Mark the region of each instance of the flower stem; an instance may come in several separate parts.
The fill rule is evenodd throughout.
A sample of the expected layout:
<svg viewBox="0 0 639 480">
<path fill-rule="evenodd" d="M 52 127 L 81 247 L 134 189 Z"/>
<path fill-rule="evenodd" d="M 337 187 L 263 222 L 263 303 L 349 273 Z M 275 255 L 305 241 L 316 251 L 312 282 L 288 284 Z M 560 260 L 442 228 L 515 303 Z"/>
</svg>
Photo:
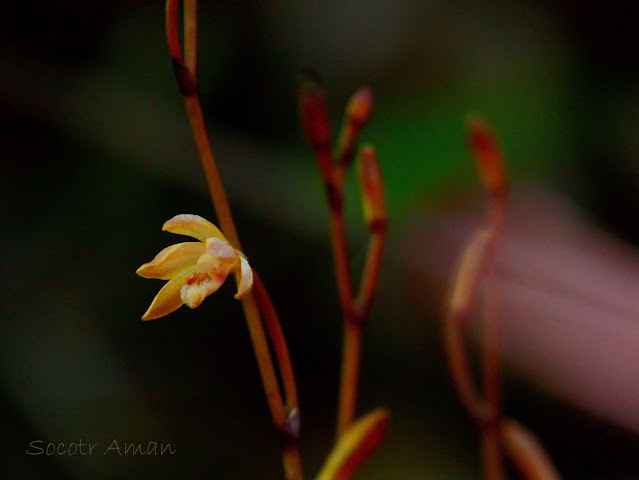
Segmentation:
<svg viewBox="0 0 639 480">
<path fill-rule="evenodd" d="M 184 63 L 187 69 L 195 79 L 197 77 L 197 62 L 198 58 L 197 31 L 197 0 L 184 0 L 184 48 L 185 58 Z"/>
<path fill-rule="evenodd" d="M 382 256 L 386 238 L 386 230 L 384 221 L 383 227 L 372 233 L 370 238 L 363 272 L 358 293 L 354 303 L 354 309 L 357 317 L 365 321 L 369 316 L 371 307 L 375 297 L 377 290 L 381 266 Z"/>
<path fill-rule="evenodd" d="M 331 234 L 335 272 L 341 307 L 345 316 L 349 316 L 352 309 L 353 299 L 353 291 L 351 277 L 351 271 L 348 260 L 348 249 L 345 230 L 345 226 L 343 208 L 342 191 L 338 189 L 340 201 L 333 201 L 329 200 L 331 211 Z"/>
<path fill-rule="evenodd" d="M 239 239 L 230 209 L 229 203 L 218 170 L 215 157 L 207 134 L 203 117 L 199 95 L 198 93 L 184 98 L 189 119 L 195 140 L 196 145 L 201 162 L 209 188 L 210 194 L 221 230 L 234 248 L 241 250 Z"/>
<path fill-rule="evenodd" d="M 348 249 L 344 213 L 344 181 L 347 168 L 351 163 L 359 132 L 370 116 L 372 105 L 372 95 L 369 88 L 365 87 L 357 91 L 348 103 L 337 152 L 331 153 L 330 125 L 324 91 L 315 78 L 305 77 L 301 81 L 299 101 L 301 123 L 317 159 L 325 185 L 330 216 L 331 240 L 336 281 L 342 314 L 344 331 L 336 432 L 338 438 L 348 429 L 356 415 L 356 410 L 363 328 L 369 316 L 372 303 L 376 292 L 386 231 L 383 184 L 373 147 L 363 147 L 359 157 L 365 160 L 364 169 L 359 172 L 362 185 L 365 217 L 372 234 L 358 294 L 354 299 L 352 276 L 348 258 Z M 372 211 L 375 218 L 368 218 Z"/>
<path fill-rule="evenodd" d="M 214 208 L 222 231 L 230 243 L 239 251 L 241 247 L 228 200 L 218 170 L 216 161 L 205 126 L 199 95 L 199 87 L 197 79 L 197 0 L 184 0 L 184 56 L 181 50 L 177 25 L 179 0 L 166 0 L 166 34 L 178 84 L 183 97 L 197 149 L 205 175 Z M 285 408 L 268 344 L 255 292 L 242 298 L 242 305 L 265 393 L 273 421 L 278 431 L 283 434 L 289 414 Z M 280 367 L 284 373 L 287 396 L 291 396 L 295 405 L 297 400 L 292 371 L 284 337 L 276 317 L 269 315 L 269 332 L 274 341 L 278 362 L 285 351 L 287 357 Z M 282 454 L 285 473 L 288 480 L 303 480 L 300 454 L 296 442 L 283 443 Z M 265 292 L 261 284 L 263 296 Z"/>
<path fill-rule="evenodd" d="M 489 248 L 487 266 L 485 272 L 485 287 L 482 312 L 483 328 L 482 355 L 482 377 L 483 390 L 486 404 L 498 415 L 495 421 L 487 422 L 482 425 L 480 437 L 481 441 L 484 476 L 487 480 L 501 480 L 505 477 L 502 454 L 500 429 L 501 405 L 501 359 L 500 336 L 499 292 L 495 270 L 496 254 L 502 239 L 505 220 L 506 202 L 506 196 L 493 196 L 489 201 L 487 216 L 487 221 L 494 233 L 494 241 Z"/>
<path fill-rule="evenodd" d="M 344 325 L 341 375 L 338 406 L 337 429 L 337 437 L 339 438 L 348 428 L 355 418 L 358 393 L 358 386 L 362 341 L 362 324 L 345 318 Z"/>
<path fill-rule="evenodd" d="M 348 262 L 348 248 L 346 239 L 342 195 L 342 185 L 341 181 L 339 189 L 332 190 L 328 187 L 329 197 L 329 206 L 331 210 L 331 235 L 333 250 L 334 264 L 340 302 L 343 314 L 343 340 L 340 385 L 338 397 L 338 405 L 336 433 L 338 439 L 355 418 L 358 386 L 362 336 L 362 324 L 354 320 L 354 305 L 350 266 Z M 339 201 L 331 198 L 330 192 L 337 192 Z"/>
<path fill-rule="evenodd" d="M 267 292 L 264 287 L 260 277 L 254 271 L 254 283 L 253 288 L 262 319 L 266 326 L 277 361 L 280 375 L 284 389 L 287 409 L 290 411 L 298 407 L 298 401 L 296 384 L 289 352 L 281 325 L 276 311 Z"/>
</svg>

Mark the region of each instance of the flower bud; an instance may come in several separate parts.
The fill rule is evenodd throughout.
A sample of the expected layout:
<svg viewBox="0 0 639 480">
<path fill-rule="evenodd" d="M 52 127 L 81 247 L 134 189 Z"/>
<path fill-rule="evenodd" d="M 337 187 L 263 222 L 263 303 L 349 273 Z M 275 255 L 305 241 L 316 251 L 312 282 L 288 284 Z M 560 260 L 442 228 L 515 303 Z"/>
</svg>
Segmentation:
<svg viewBox="0 0 639 480">
<path fill-rule="evenodd" d="M 357 90 L 352 96 L 347 104 L 346 113 L 347 121 L 357 128 L 362 128 L 368 121 L 372 115 L 373 103 L 373 93 L 371 87 L 364 86 Z"/>
<path fill-rule="evenodd" d="M 355 421 L 340 437 L 315 480 L 341 480 L 351 478 L 357 469 L 379 446 L 385 437 L 389 419 L 389 412 L 384 409 L 378 408 Z"/>
<path fill-rule="evenodd" d="M 470 147 L 480 175 L 482 182 L 492 195 L 499 197 L 506 195 L 508 189 L 504 165 L 504 160 L 501 152 L 498 146 L 494 135 L 482 119 L 477 117 L 472 117 L 467 121 L 470 138 Z"/>
<path fill-rule="evenodd" d="M 315 151 L 330 150 L 330 125 L 326 103 L 325 92 L 317 79 L 312 78 L 310 74 L 303 74 L 300 81 L 299 98 L 299 110 L 302 127 L 312 146 Z"/>
<path fill-rule="evenodd" d="M 370 118 L 372 114 L 373 104 L 373 95 L 372 90 L 368 87 L 362 87 L 354 93 L 347 104 L 344 121 L 340 135 L 336 156 L 341 165 L 345 167 L 349 166 L 352 160 L 358 137 L 360 131 Z"/>
<path fill-rule="evenodd" d="M 362 199 L 364 219 L 372 231 L 384 228 L 386 221 L 386 212 L 384 186 L 381 172 L 379 168 L 378 159 L 374 148 L 369 145 L 363 145 L 359 152 L 358 159 L 358 168 L 359 180 L 362 192 Z"/>
</svg>

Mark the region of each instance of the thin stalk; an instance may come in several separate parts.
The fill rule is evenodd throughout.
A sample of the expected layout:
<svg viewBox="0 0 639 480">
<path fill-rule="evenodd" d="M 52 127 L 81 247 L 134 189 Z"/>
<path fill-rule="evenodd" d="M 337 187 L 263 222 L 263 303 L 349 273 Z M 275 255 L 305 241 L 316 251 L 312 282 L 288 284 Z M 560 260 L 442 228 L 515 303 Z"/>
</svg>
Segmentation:
<svg viewBox="0 0 639 480">
<path fill-rule="evenodd" d="M 177 24 L 178 8 L 179 2 L 175 0 L 166 0 L 166 30 L 170 53 L 173 61 L 177 79 L 185 104 L 188 116 L 216 215 L 222 231 L 230 243 L 237 249 L 241 248 L 237 232 L 206 129 L 199 96 L 197 77 L 197 0 L 184 0 L 184 15 L 185 52 L 183 56 L 180 45 Z M 260 314 L 254 292 L 242 298 L 242 305 L 265 393 L 274 424 L 280 433 L 284 430 L 287 416 Z M 300 456 L 296 445 L 289 444 L 282 447 L 284 469 L 288 480 L 303 480 Z"/>
<path fill-rule="evenodd" d="M 482 312 L 483 328 L 482 351 L 482 382 L 485 401 L 489 408 L 498 416 L 493 421 L 482 424 L 480 436 L 484 477 L 488 480 L 502 480 L 505 476 L 501 443 L 500 421 L 501 413 L 501 388 L 502 382 L 501 363 L 499 293 L 495 271 L 496 254 L 500 244 L 503 233 L 506 206 L 505 197 L 491 197 L 487 213 L 489 226 L 494 230 L 494 241 L 489 249 L 486 268 L 484 277 L 485 283 Z"/>
<path fill-rule="evenodd" d="M 351 272 L 348 260 L 348 251 L 346 239 L 343 212 L 340 204 L 338 209 L 331 209 L 332 241 L 336 276 L 340 301 L 343 313 L 343 340 L 340 385 L 338 397 L 338 405 L 336 433 L 338 439 L 355 418 L 362 336 L 362 326 L 360 322 L 355 322 L 353 316 L 353 293 L 351 279 Z"/>
<path fill-rule="evenodd" d="M 481 429 L 480 434 L 480 438 L 482 465 L 484 479 L 489 480 L 501 480 L 505 478 L 502 454 L 500 431 L 500 422 L 492 422 L 486 427 Z"/>
<path fill-rule="evenodd" d="M 496 415 L 485 402 L 474 383 L 472 377 L 463 337 L 463 324 L 467 322 L 466 315 L 456 311 L 451 311 L 446 316 L 444 322 L 444 344 L 448 366 L 452 381 L 454 387 L 460 402 L 470 417 L 478 426 L 486 422 Z"/>
<path fill-rule="evenodd" d="M 350 307 L 351 315 L 345 315 L 344 322 L 344 330 L 342 356 L 342 365 L 338 406 L 337 431 L 338 439 L 355 419 L 357 402 L 363 331 L 364 324 L 368 318 L 373 300 L 377 289 L 383 249 L 385 241 L 385 230 L 380 230 L 371 236 L 367 253 L 367 258 L 358 295 Z"/>
<path fill-rule="evenodd" d="M 186 67 L 193 77 L 197 78 L 198 49 L 197 34 L 197 0 L 184 0 L 184 17 L 183 21 L 184 25 L 184 48 L 185 58 L 184 62 Z"/>
<path fill-rule="evenodd" d="M 338 439 L 351 424 L 355 418 L 358 393 L 358 386 L 362 341 L 362 324 L 345 318 L 344 327 L 342 357 L 342 364 L 339 396 L 337 426 L 337 437 Z"/>
<path fill-rule="evenodd" d="M 382 256 L 386 238 L 386 230 L 385 225 L 377 231 L 372 233 L 369 242 L 366 258 L 359 289 L 355 302 L 354 309 L 357 316 L 363 320 L 369 317 L 371 307 L 377 291 L 378 284 L 381 267 Z"/>
<path fill-rule="evenodd" d="M 345 231 L 344 216 L 341 204 L 338 209 L 331 209 L 331 234 L 334 263 L 338 292 L 342 309 L 345 317 L 349 316 L 352 310 L 353 298 L 353 290 L 351 278 L 351 271 L 348 259 L 348 249 Z"/>
<path fill-rule="evenodd" d="M 276 311 L 267 292 L 264 287 L 260 278 L 254 271 L 254 283 L 253 287 L 260 312 L 270 338 L 277 362 L 280 375 L 285 393 L 286 407 L 290 411 L 298 406 L 298 400 L 296 384 L 289 352 L 281 325 Z"/>
<path fill-rule="evenodd" d="M 198 93 L 184 98 L 190 124 L 192 129 L 197 149 L 205 175 L 216 216 L 220 224 L 220 228 L 230 243 L 237 249 L 241 250 L 240 242 L 230 209 L 230 207 L 221 179 L 214 154 L 207 134 Z"/>
</svg>

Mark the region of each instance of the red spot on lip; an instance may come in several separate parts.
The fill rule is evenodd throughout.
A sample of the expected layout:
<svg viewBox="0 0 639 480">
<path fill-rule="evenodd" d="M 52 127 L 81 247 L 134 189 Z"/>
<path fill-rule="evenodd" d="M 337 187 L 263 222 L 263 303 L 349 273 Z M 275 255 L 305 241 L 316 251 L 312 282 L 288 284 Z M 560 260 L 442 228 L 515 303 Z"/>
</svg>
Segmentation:
<svg viewBox="0 0 639 480">
<path fill-rule="evenodd" d="M 198 272 L 194 272 L 191 276 L 188 277 L 186 281 L 186 285 L 192 285 L 192 284 L 200 282 L 205 275 L 199 274 Z"/>
</svg>

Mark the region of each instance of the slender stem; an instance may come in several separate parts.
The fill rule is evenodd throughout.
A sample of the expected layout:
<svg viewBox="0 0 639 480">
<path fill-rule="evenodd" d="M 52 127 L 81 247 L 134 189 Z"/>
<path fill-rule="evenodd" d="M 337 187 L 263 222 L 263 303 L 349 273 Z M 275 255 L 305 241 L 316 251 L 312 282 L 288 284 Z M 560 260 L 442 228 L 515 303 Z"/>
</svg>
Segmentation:
<svg viewBox="0 0 639 480">
<path fill-rule="evenodd" d="M 495 416 L 495 412 L 490 409 L 473 381 L 466 348 L 464 341 L 464 328 L 468 322 L 477 302 L 480 284 L 494 243 L 494 231 L 488 228 L 484 228 L 475 232 L 465 247 L 461 256 L 450 295 L 449 306 L 444 319 L 443 329 L 445 353 L 451 376 L 452 381 L 462 405 L 479 428 L 488 421 Z"/>
<path fill-rule="evenodd" d="M 490 423 L 480 431 L 480 438 L 482 465 L 485 480 L 503 480 L 505 475 L 502 457 L 502 452 L 499 426 L 500 422 L 496 421 Z"/>
<path fill-rule="evenodd" d="M 351 272 L 348 260 L 348 250 L 345 231 L 342 196 L 343 183 L 338 179 L 342 178 L 337 175 L 339 188 L 337 191 L 339 195 L 339 202 L 328 200 L 331 208 L 331 227 L 334 263 L 339 295 L 343 313 L 343 321 L 344 329 L 342 357 L 340 385 L 338 401 L 337 424 L 336 433 L 338 438 L 355 419 L 362 335 L 362 326 L 360 322 L 355 322 L 353 316 L 353 291 L 351 277 Z"/>
<path fill-rule="evenodd" d="M 444 345 L 449 369 L 454 387 L 461 403 L 473 421 L 479 426 L 495 416 L 484 400 L 473 382 L 465 345 L 463 341 L 463 325 L 466 321 L 467 312 L 450 311 L 446 316 L 444 322 Z"/>
<path fill-rule="evenodd" d="M 561 480 L 561 476 L 554 466 L 552 460 L 543 446 L 533 433 L 514 420 L 504 419 L 501 425 L 501 432 L 504 455 L 508 457 L 524 479 L 533 480 Z"/>
<path fill-rule="evenodd" d="M 362 324 L 345 318 L 344 327 L 343 345 L 342 354 L 342 365 L 338 408 L 337 431 L 337 437 L 339 438 L 354 420 L 356 413 L 356 408 L 358 393 L 358 386 L 362 340 Z"/>
<path fill-rule="evenodd" d="M 242 304 L 252 342 L 265 391 L 266 396 L 275 425 L 279 428 L 283 427 L 286 420 L 286 414 L 272 360 L 267 341 L 265 332 L 259 314 L 259 309 L 253 295 L 248 295 L 242 298 Z"/>
<path fill-rule="evenodd" d="M 340 204 L 339 209 L 331 210 L 331 235 L 335 270 L 339 297 L 341 306 L 345 316 L 349 316 L 352 309 L 353 299 L 353 290 L 351 280 L 351 272 L 348 259 L 348 249 L 345 232 L 344 215 Z"/>
<path fill-rule="evenodd" d="M 222 231 L 230 243 L 237 249 L 241 249 L 239 239 L 229 206 L 228 200 L 223 187 L 217 166 L 216 161 L 206 130 L 202 112 L 201 105 L 198 94 L 184 98 L 190 123 L 192 128 L 198 152 L 205 175 L 216 214 L 218 220 Z"/>
<path fill-rule="evenodd" d="M 290 355 L 277 313 L 274 308 L 270 298 L 259 276 L 254 271 L 254 280 L 253 289 L 261 315 L 263 321 L 266 326 L 276 358 L 280 375 L 284 389 L 287 409 L 290 411 L 298 406 L 297 390 Z"/>
<path fill-rule="evenodd" d="M 300 452 L 297 445 L 291 444 L 289 445 L 285 445 L 282 450 L 284 470 L 285 470 L 285 476 L 287 480 L 303 480 L 303 471 Z"/>
<path fill-rule="evenodd" d="M 498 415 L 495 421 L 484 423 L 481 427 L 480 436 L 484 474 L 484 478 L 488 480 L 501 480 L 505 477 L 501 444 L 500 423 L 499 419 L 501 408 L 501 365 L 499 295 L 495 270 L 496 254 L 502 237 L 505 220 L 505 197 L 491 197 L 487 212 L 488 222 L 494 233 L 494 241 L 488 251 L 485 274 L 485 288 L 483 298 L 482 318 L 483 322 L 482 355 L 482 380 L 485 403 Z"/>
<path fill-rule="evenodd" d="M 240 243 L 229 205 L 206 129 L 198 92 L 196 91 L 190 95 L 184 96 L 184 100 L 199 156 L 206 178 L 214 208 L 223 233 L 229 241 L 235 248 L 240 249 Z M 276 425 L 283 425 L 286 418 L 283 404 L 258 308 L 252 294 L 242 298 L 242 304 L 263 382 L 267 399 Z M 185 0 L 185 41 L 187 68 L 195 68 L 197 60 L 196 50 L 197 40 L 197 2 L 193 0 Z M 174 18 L 169 37 L 172 38 L 177 30 L 175 24 L 178 19 Z M 171 6 L 170 10 L 172 14 L 177 15 L 176 7 Z M 189 70 L 194 79 L 194 71 Z M 168 0 L 171 4 L 175 2 Z"/>
<path fill-rule="evenodd" d="M 385 241 L 385 230 L 373 233 L 370 240 L 366 263 L 363 273 L 358 296 L 351 308 L 352 312 L 350 316 L 345 315 L 342 357 L 342 365 L 338 405 L 337 436 L 341 436 L 353 421 L 356 415 L 356 411 L 362 343 L 363 327 L 369 315 L 371 306 L 377 289 L 383 248 Z"/>
<path fill-rule="evenodd" d="M 499 292 L 496 275 L 496 254 L 501 242 L 505 220 L 505 203 L 501 200 L 491 199 L 488 212 L 488 222 L 494 232 L 494 240 L 488 249 L 484 275 L 485 287 L 483 298 L 483 388 L 486 399 L 496 410 L 500 410 L 501 398 L 501 385 L 500 326 Z"/>
<path fill-rule="evenodd" d="M 178 0 L 166 0 L 166 30 L 170 53 L 173 61 L 177 80 L 184 99 L 187 113 L 218 221 L 222 231 L 230 243 L 237 249 L 241 248 L 237 232 L 206 129 L 199 97 L 197 77 L 197 0 L 185 0 L 184 9 L 185 55 L 181 53 L 177 24 Z M 242 305 L 271 415 L 274 423 L 280 433 L 284 432 L 288 414 L 284 405 L 256 298 L 255 291 L 242 298 Z M 282 446 L 282 454 L 285 473 L 288 480 L 302 480 L 303 476 L 299 452 L 296 445 L 291 442 Z M 276 352 L 282 352 L 286 350 L 282 331 L 272 327 L 277 343 Z M 289 392 L 293 371 L 285 368 Z M 296 403 L 296 393 L 293 389 L 293 398 Z"/>
<path fill-rule="evenodd" d="M 496 296 L 497 292 L 493 257 L 486 273 L 485 284 L 485 294 L 483 300 L 483 334 L 482 351 L 483 361 L 482 365 L 484 398 L 486 403 L 495 414 L 500 417 L 501 403 L 501 382 L 500 335 L 498 312 Z M 502 455 L 500 443 L 500 422 L 497 420 L 485 423 L 481 427 L 480 436 L 484 474 L 485 480 L 500 480 L 504 478 Z"/>
<path fill-rule="evenodd" d="M 184 49 L 185 57 L 184 62 L 186 67 L 194 78 L 197 78 L 197 61 L 198 57 L 197 38 L 197 0 L 184 0 Z"/>
<path fill-rule="evenodd" d="M 379 277 L 381 268 L 382 256 L 386 238 L 386 230 L 384 224 L 384 228 L 372 233 L 369 242 L 366 259 L 359 290 L 355 302 L 355 310 L 357 317 L 363 320 L 368 318 L 373 301 L 377 291 Z"/>
<path fill-rule="evenodd" d="M 179 34 L 177 26 L 177 18 L 178 14 L 179 0 L 167 0 L 165 8 L 165 26 L 168 46 L 169 46 L 170 57 L 183 63 L 183 54 L 180 45 Z"/>
<path fill-rule="evenodd" d="M 252 293 L 242 299 L 242 303 L 258 365 L 261 375 L 262 381 L 274 424 L 279 434 L 286 436 L 288 433 L 286 429 L 286 423 L 288 416 L 287 410 L 284 406 L 274 369 L 258 307 L 255 299 L 256 295 Z M 292 439 L 287 438 L 282 447 L 282 459 L 286 480 L 303 480 L 303 472 L 300 455 L 296 438 Z"/>
</svg>

